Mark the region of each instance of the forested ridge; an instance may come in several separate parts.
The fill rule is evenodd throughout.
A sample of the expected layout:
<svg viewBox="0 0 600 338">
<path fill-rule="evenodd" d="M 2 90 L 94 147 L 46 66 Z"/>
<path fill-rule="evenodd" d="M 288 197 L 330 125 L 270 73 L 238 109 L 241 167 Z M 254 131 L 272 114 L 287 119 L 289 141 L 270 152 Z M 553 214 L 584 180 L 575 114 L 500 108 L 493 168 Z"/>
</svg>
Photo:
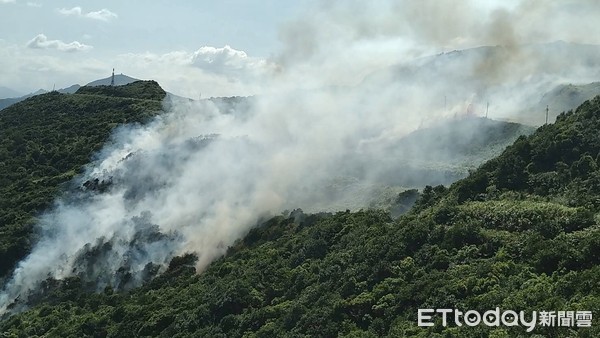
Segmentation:
<svg viewBox="0 0 600 338">
<path fill-rule="evenodd" d="M 48 282 L 48 292 L 27 311 L 3 319 L 0 323 L 0 337 L 117 337 L 156 336 L 181 337 L 303 337 L 308 336 L 391 337 L 529 337 L 524 327 L 443 327 L 438 318 L 436 326 L 425 328 L 417 326 L 417 308 L 452 308 L 484 311 L 496 308 L 530 311 L 589 310 L 597 316 L 600 306 L 600 228 L 598 224 L 600 208 L 600 97 L 586 102 L 575 111 L 561 114 L 555 124 L 542 126 L 533 135 L 521 137 L 501 154 L 449 187 L 426 187 L 410 212 L 395 220 L 380 209 L 310 215 L 297 210 L 272 218 L 252 230 L 229 249 L 228 253 L 199 274 L 194 269 L 195 256 L 191 254 L 173 259 L 167 271 L 142 287 L 119 293 L 109 288 L 97 294 L 85 291 L 78 277 Z M 592 328 L 538 327 L 533 333 L 547 337 L 599 337 L 600 331 L 595 317 Z M 22 184 L 32 184 L 31 173 L 24 169 Z M 33 211 L 6 204 L 25 216 Z M 80 165 L 73 165 L 56 172 L 75 172 Z M 56 189 L 42 194 L 47 204 Z M 11 232 L 1 237 L 11 243 Z"/>
<path fill-rule="evenodd" d="M 115 127 L 122 124 L 143 122 L 161 111 L 161 102 L 166 94 L 155 81 L 141 81 L 128 85 L 115 87 L 105 86 L 80 88 L 76 94 L 64 94 L 53 92 L 35 96 L 0 111 L 0 278 L 11 271 L 15 264 L 27 254 L 31 246 L 32 227 L 38 214 L 49 207 L 61 189 L 61 185 L 69 181 L 90 161 L 93 154 L 101 149 Z"/>
</svg>

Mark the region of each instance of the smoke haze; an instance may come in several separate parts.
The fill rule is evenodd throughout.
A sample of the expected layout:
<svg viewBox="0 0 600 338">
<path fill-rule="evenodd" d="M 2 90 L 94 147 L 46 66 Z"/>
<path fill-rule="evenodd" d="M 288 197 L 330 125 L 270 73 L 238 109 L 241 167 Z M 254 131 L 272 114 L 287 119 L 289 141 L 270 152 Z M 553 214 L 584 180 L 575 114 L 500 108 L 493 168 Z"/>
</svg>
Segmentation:
<svg viewBox="0 0 600 338">
<path fill-rule="evenodd" d="M 391 150 L 406 134 L 440 119 L 463 115 L 473 106 L 471 113 L 482 116 L 488 101 L 495 116 L 529 120 L 526 106 L 533 106 L 542 94 L 561 83 L 598 81 L 598 46 L 546 42 L 558 40 L 592 43 L 578 35 L 583 29 L 598 31 L 592 20 L 598 16 L 598 6 L 594 1 L 513 2 L 500 8 L 466 1 L 417 1 L 387 2 L 335 1 L 319 3 L 315 11 L 282 27 L 283 49 L 263 73 L 264 94 L 224 109 L 217 101 L 165 100 L 165 113 L 146 126 L 122 126 L 76 182 L 76 188 L 62 196 L 38 223 L 40 239 L 28 257 L 20 263 L 0 295 L 0 313 L 18 297 L 24 298 L 46 278 L 60 279 L 75 275 L 101 289 L 108 285 L 123 288 L 141 284 L 155 270 L 162 271 L 173 256 L 192 251 L 199 256 L 197 267 L 200 271 L 263 218 L 296 208 L 311 211 L 343 209 L 349 195 L 358 195 L 365 202 L 371 198 L 368 186 L 386 183 L 380 173 L 398 170 L 406 159 Z M 409 160 L 419 162 L 415 154 L 430 154 L 434 143 L 423 139 Z M 474 135 L 473 124 L 456 124 L 455 135 Z M 453 49 L 482 45 L 496 46 L 449 52 Z M 555 16 L 550 29 L 543 18 Z M 447 159 L 461 155 L 448 152 Z M 334 188 L 342 180 L 343 189 Z M 600 35 L 589 33 L 590 40 Z M 365 164 L 366 155 L 373 162 Z"/>
</svg>

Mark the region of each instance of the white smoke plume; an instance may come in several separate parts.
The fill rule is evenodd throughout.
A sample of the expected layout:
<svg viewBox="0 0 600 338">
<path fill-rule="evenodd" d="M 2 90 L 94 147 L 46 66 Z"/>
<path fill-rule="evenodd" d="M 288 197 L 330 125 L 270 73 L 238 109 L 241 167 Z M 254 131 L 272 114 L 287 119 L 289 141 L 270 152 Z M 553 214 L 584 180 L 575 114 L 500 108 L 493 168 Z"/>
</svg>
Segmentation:
<svg viewBox="0 0 600 338">
<path fill-rule="evenodd" d="M 341 206 L 331 187 L 335 179 L 354 175 L 368 183 L 381 183 L 378 173 L 410 159 L 389 157 L 396 141 L 425 123 L 464 113 L 471 104 L 481 116 L 483 104 L 490 99 L 497 115 L 509 116 L 537 95 L 561 82 L 598 80 L 598 47 L 565 43 L 539 44 L 573 35 L 567 19 L 581 12 L 570 8 L 578 3 L 589 11 L 598 10 L 593 2 L 569 2 L 570 11 L 556 12 L 556 3 L 537 2 L 517 3 L 505 8 L 482 8 L 474 2 L 425 1 L 381 2 L 326 2 L 302 20 L 289 23 L 282 30 L 284 49 L 273 62 L 280 66 L 265 79 L 265 94 L 245 101 L 249 106 L 234 105 L 225 110 L 213 101 L 166 101 L 165 113 L 146 126 L 125 126 L 119 129 L 76 184 L 79 188 L 61 197 L 39 222 L 41 238 L 30 254 L 18 266 L 0 295 L 0 314 L 18 298 L 22 300 L 45 279 L 77 275 L 100 289 L 107 285 L 124 287 L 138 285 L 155 269 L 162 270 L 172 257 L 188 252 L 196 252 L 200 271 L 263 218 L 293 208 L 315 211 Z M 528 13 L 546 13 L 560 13 L 565 31 L 560 34 L 542 32 L 541 22 L 525 20 Z M 421 53 L 438 53 L 448 48 L 480 45 L 500 45 L 421 58 Z M 431 145 L 424 141 L 413 154 L 428 154 Z M 481 132 L 470 127 L 456 134 L 471 135 Z M 357 194 L 360 190 L 348 189 L 346 193 Z"/>
</svg>

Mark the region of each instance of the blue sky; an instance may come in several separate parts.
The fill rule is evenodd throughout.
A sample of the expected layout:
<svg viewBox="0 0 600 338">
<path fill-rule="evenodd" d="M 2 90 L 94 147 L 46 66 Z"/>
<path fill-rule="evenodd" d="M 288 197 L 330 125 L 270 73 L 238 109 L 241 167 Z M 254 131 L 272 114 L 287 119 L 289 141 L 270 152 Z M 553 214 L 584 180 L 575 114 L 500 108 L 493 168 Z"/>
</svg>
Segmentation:
<svg viewBox="0 0 600 338">
<path fill-rule="evenodd" d="M 43 33 L 49 37 L 66 41 L 78 41 L 91 44 L 100 53 L 121 53 L 146 51 L 150 49 L 156 52 L 165 52 L 184 49 L 195 49 L 202 45 L 219 46 L 229 45 L 257 56 L 267 56 L 277 47 L 277 28 L 283 21 L 295 15 L 311 1 L 299 1 L 256 0 L 238 1 L 227 0 L 221 1 L 142 1 L 138 0 L 120 1 L 48 1 L 0 0 L 3 4 L 0 8 L 0 36 L 6 41 L 18 43 L 29 40 L 38 33 Z"/>
<path fill-rule="evenodd" d="M 292 69 L 318 84 L 335 85 L 355 83 L 370 72 L 419 56 L 450 50 L 486 45 L 545 42 L 560 40 L 584 43 L 600 43 L 600 30 L 596 22 L 600 14 L 600 5 L 595 0 L 559 0 L 555 1 L 483 0 L 397 0 L 366 1 L 354 0 L 286 0 L 156 1 L 18 0 L 0 0 L 0 85 L 25 93 L 40 89 L 62 88 L 76 83 L 83 84 L 109 75 L 113 67 L 120 73 L 143 79 L 155 79 L 166 89 L 177 94 L 192 97 L 203 96 L 248 95 L 263 92 L 268 83 L 265 79 Z M 320 83 L 326 78 L 330 83 Z"/>
<path fill-rule="evenodd" d="M 230 46 L 232 50 L 243 51 L 248 57 L 268 58 L 279 48 L 278 27 L 284 21 L 301 13 L 312 1 L 307 0 L 299 1 L 256 0 L 242 1 L 139 1 L 48 1 L 0 0 L 0 53 L 6 63 L 10 59 L 17 59 L 5 76 L 0 78 L 0 84 L 24 92 L 54 86 L 61 87 L 76 83 L 84 83 L 109 74 L 111 67 L 132 76 L 147 77 L 150 72 L 135 73 L 135 67 L 127 67 L 130 58 L 124 61 L 122 55 L 162 55 L 174 52 L 193 52 L 204 46 L 219 48 Z"/>
</svg>

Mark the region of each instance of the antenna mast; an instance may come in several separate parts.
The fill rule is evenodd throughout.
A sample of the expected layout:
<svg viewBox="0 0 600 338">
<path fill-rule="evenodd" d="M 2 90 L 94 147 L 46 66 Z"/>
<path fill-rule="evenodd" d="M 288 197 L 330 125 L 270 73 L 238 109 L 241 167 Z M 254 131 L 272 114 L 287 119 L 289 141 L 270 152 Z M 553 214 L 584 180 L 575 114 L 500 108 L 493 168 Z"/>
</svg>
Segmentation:
<svg viewBox="0 0 600 338">
<path fill-rule="evenodd" d="M 114 78 L 114 67 L 112 71 L 111 82 L 111 86 L 114 86 L 115 85 Z"/>
</svg>

